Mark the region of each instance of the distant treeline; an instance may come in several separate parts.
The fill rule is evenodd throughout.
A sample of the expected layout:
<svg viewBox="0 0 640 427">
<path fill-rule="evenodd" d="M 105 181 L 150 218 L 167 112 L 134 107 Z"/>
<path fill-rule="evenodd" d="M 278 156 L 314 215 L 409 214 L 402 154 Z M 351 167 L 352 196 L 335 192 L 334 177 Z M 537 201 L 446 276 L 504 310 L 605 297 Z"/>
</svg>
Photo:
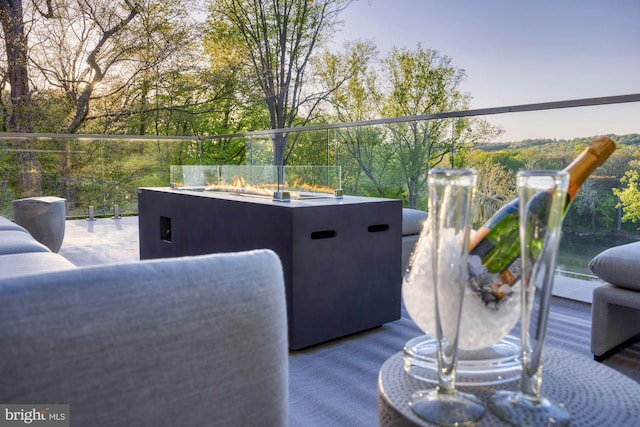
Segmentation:
<svg viewBox="0 0 640 427">
<path fill-rule="evenodd" d="M 576 146 L 586 145 L 597 136 L 587 137 L 569 139 L 526 139 L 521 141 L 511 142 L 497 142 L 478 146 L 477 149 L 490 152 L 493 151 L 519 149 L 543 146 L 553 149 L 571 149 Z M 640 134 L 635 134 L 617 135 L 606 135 L 614 139 L 619 144 L 632 146 L 636 146 L 640 145 Z"/>
<path fill-rule="evenodd" d="M 583 185 L 564 221 L 566 229 L 578 232 L 585 232 L 638 234 L 638 220 L 640 216 L 640 191 L 638 187 L 638 171 L 640 167 L 640 134 L 628 134 L 624 135 L 609 135 L 617 144 L 616 152 L 602 166 L 592 173 L 591 177 Z M 594 137 L 585 137 L 568 140 L 546 139 L 533 139 L 515 142 L 494 143 L 477 146 L 467 154 L 468 165 L 479 170 L 479 193 L 489 200 L 505 201 L 515 197 L 515 176 L 518 170 L 533 169 L 563 169 L 587 146 Z M 490 211 L 483 216 L 490 216 Z"/>
</svg>

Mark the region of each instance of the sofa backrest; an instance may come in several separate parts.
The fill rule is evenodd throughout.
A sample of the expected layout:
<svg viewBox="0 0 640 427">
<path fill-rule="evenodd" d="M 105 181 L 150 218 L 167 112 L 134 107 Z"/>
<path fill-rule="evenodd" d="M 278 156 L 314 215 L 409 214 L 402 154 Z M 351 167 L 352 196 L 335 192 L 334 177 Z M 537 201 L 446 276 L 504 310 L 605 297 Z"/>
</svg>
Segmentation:
<svg viewBox="0 0 640 427">
<path fill-rule="evenodd" d="M 140 426 L 285 425 L 287 421 L 288 377 L 287 325 L 282 267 L 276 254 L 268 250 L 147 261 L 126 264 L 76 269 L 4 280 L 0 285 L 0 403 L 70 404 L 71 426 Z"/>
</svg>

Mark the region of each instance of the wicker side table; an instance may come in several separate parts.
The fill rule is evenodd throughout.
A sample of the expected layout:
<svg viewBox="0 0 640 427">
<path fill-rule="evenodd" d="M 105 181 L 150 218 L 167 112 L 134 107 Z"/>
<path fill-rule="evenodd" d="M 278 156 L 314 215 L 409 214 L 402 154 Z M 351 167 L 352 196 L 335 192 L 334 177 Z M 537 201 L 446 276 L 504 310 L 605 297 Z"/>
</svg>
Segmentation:
<svg viewBox="0 0 640 427">
<path fill-rule="evenodd" d="M 13 201 L 12 204 L 14 220 L 17 224 L 23 227 L 38 241 L 46 246 L 53 252 L 58 252 L 63 242 L 65 231 L 66 203 L 66 199 L 55 197 L 33 197 Z"/>
<path fill-rule="evenodd" d="M 625 375 L 583 356 L 548 346 L 544 351 L 545 360 L 542 384 L 542 395 L 556 402 L 564 403 L 572 415 L 571 426 L 637 426 L 640 419 L 640 406 L 637 399 L 640 394 L 640 384 Z M 433 384 L 424 383 L 409 376 L 403 370 L 403 355 L 400 351 L 386 361 L 379 372 L 378 385 L 378 412 L 381 427 L 400 426 L 423 426 L 432 425 L 417 417 L 411 410 L 407 403 L 412 393 L 418 390 L 432 388 Z M 491 395 L 498 390 L 518 390 L 518 381 L 494 386 L 470 387 L 457 387 L 462 391 L 473 392 L 486 403 Z M 503 426 L 508 424 L 498 419 L 489 409 L 476 426 Z"/>
</svg>

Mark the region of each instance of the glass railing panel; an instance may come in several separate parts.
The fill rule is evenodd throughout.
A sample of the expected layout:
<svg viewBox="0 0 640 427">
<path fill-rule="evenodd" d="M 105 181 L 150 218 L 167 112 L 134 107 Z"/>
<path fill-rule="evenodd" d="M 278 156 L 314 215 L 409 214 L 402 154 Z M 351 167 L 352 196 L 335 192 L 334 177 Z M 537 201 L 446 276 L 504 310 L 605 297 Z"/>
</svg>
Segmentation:
<svg viewBox="0 0 640 427">
<path fill-rule="evenodd" d="M 3 216 L 12 218 L 12 211 L 11 202 L 17 199 L 47 195 L 63 197 L 65 183 L 59 171 L 68 169 L 68 164 L 64 162 L 66 151 L 64 142 L 47 139 L 25 137 L 11 138 L 0 139 L 0 189 L 0 211 Z"/>
<path fill-rule="evenodd" d="M 450 115 L 440 118 L 398 118 L 358 123 L 321 125 L 282 132 L 264 131 L 196 138 L 126 137 L 103 135 L 0 135 L 0 214 L 12 218 L 11 200 L 42 195 L 67 198 L 67 215 L 71 218 L 85 218 L 91 205 L 96 216 L 111 216 L 116 205 L 122 215 L 137 214 L 137 188 L 145 186 L 169 186 L 171 182 L 171 165 L 234 165 L 259 167 L 273 165 L 275 141 L 287 140 L 283 155 L 288 167 L 305 166 L 303 174 L 321 174 L 326 182 L 337 181 L 344 194 L 402 199 L 404 206 L 426 209 L 426 172 L 429 167 L 475 167 L 480 171 L 475 224 L 481 225 L 501 206 L 515 196 L 515 171 L 525 169 L 562 169 L 578 154 L 580 144 L 573 151 L 566 148 L 569 143 L 587 144 L 591 134 L 608 133 L 605 123 L 614 122 L 617 116 L 640 112 L 640 101 L 631 103 L 567 108 L 562 104 L 543 111 L 516 111 L 505 107 L 475 113 L 473 117 Z M 627 171 L 637 169 L 640 156 L 640 135 L 621 140 L 617 152 L 587 180 L 566 217 L 558 269 L 588 275 L 588 260 L 605 248 L 640 239 L 638 224 L 622 221 L 622 211 L 616 207 L 618 201 L 612 190 L 627 185 L 621 181 Z M 547 138 L 542 146 L 538 141 L 521 141 L 518 145 L 501 142 L 520 139 L 517 132 L 525 125 Z M 339 168 L 339 179 L 329 178 L 329 168 Z M 504 134 L 496 135 L 491 126 L 503 126 Z M 572 125 L 578 135 L 565 132 Z"/>
<path fill-rule="evenodd" d="M 245 146 L 246 156 L 242 161 L 232 163 L 228 162 L 219 164 L 236 164 L 259 165 L 273 165 L 274 149 L 273 137 L 269 136 L 253 136 L 245 140 Z"/>
<path fill-rule="evenodd" d="M 409 194 L 406 183 L 406 172 L 399 163 L 402 148 L 395 144 L 398 140 L 397 136 L 401 129 L 410 125 L 406 124 L 368 125 L 334 130 L 331 140 L 334 145 L 331 151 L 331 158 L 343 169 L 343 185 L 346 194 L 356 194 L 365 196 L 401 199 L 404 205 L 409 205 Z"/>
<path fill-rule="evenodd" d="M 81 137 L 69 135 L 50 137 L 0 138 L 0 160 L 2 175 L 0 182 L 0 210 L 3 216 L 12 218 L 11 201 L 28 197 L 53 196 L 65 198 L 68 218 L 87 217 L 91 206 L 94 216 L 107 216 L 113 214 L 115 205 L 122 215 L 137 213 L 137 188 L 141 186 L 169 186 L 169 166 L 172 161 L 184 159 L 198 159 L 202 156 L 196 141 L 171 141 L 147 139 L 124 140 L 107 136 Z"/>
</svg>

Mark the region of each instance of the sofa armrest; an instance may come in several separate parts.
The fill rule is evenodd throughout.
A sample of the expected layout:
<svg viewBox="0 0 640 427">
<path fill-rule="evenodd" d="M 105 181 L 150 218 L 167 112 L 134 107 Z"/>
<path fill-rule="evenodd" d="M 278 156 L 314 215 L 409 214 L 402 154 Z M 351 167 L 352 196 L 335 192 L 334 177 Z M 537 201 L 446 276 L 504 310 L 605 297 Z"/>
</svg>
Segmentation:
<svg viewBox="0 0 640 427">
<path fill-rule="evenodd" d="M 288 372 L 287 331 L 284 284 L 281 265 L 276 254 L 267 249 L 247 252 L 167 259 L 79 269 L 5 280 L 0 285 L 0 298 L 3 302 L 0 322 L 0 403 L 69 404 L 72 425 L 121 426 L 283 425 L 287 423 Z"/>
</svg>

